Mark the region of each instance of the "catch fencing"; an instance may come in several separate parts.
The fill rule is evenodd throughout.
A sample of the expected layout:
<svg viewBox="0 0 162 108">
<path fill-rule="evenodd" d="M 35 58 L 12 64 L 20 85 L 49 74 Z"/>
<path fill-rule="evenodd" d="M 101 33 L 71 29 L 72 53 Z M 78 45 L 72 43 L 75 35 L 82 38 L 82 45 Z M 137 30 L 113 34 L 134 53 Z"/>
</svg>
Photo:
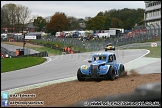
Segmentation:
<svg viewBox="0 0 162 108">
<path fill-rule="evenodd" d="M 65 47 L 67 43 L 68 44 L 76 45 L 81 48 L 83 48 L 84 46 L 85 49 L 97 51 L 98 50 L 102 50 L 108 43 L 112 43 L 115 47 L 117 47 L 128 44 L 137 43 L 141 43 L 152 39 L 156 39 L 155 32 L 156 31 L 158 38 L 159 39 L 161 40 L 161 28 L 157 28 L 153 29 L 154 28 L 148 29 L 143 29 L 142 27 L 137 29 L 131 34 L 131 35 L 127 33 L 128 34 L 123 34 L 118 37 L 102 39 L 88 40 L 83 40 L 83 41 L 77 38 L 56 38 L 54 37 L 41 39 L 45 41 L 55 42 L 59 42 L 64 43 L 64 45 Z"/>
<path fill-rule="evenodd" d="M 50 42 L 60 42 L 64 44 L 64 47 L 67 47 L 67 44 L 77 45 L 78 47 L 87 49 L 88 50 L 95 50 L 93 51 L 102 50 L 108 43 L 112 43 L 115 47 L 117 47 L 128 44 L 136 43 L 140 43 L 153 39 L 157 39 L 157 38 L 161 40 L 161 28 L 157 23 L 156 26 L 151 24 L 152 25 L 146 25 L 146 27 L 140 26 L 132 29 L 134 29 L 132 33 L 130 34 L 128 33 L 122 34 L 116 37 L 112 37 L 104 39 L 105 38 L 99 39 L 95 38 L 94 40 L 91 39 L 87 40 L 89 39 L 72 38 L 62 38 L 50 37 L 42 38 L 41 40 L 47 41 Z M 23 38 L 16 38 L 15 41 L 23 41 Z M 6 40 L 2 40 L 5 41 L 9 41 L 7 38 Z"/>
</svg>

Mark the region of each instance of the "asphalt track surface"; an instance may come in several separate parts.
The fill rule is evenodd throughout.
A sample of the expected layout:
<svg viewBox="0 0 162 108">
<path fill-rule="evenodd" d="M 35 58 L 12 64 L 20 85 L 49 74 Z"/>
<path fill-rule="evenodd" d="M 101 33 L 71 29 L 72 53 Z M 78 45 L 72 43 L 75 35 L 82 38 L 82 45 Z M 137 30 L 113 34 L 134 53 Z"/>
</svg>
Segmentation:
<svg viewBox="0 0 162 108">
<path fill-rule="evenodd" d="M 24 47 L 10 45 L 9 44 L 5 44 L 1 43 L 1 47 L 3 47 L 10 51 L 12 51 L 16 52 L 16 49 L 22 49 Z M 30 49 L 30 54 L 39 53 L 39 52 L 32 49 Z M 25 46 L 25 48 L 26 48 L 26 47 Z"/>
<path fill-rule="evenodd" d="M 45 63 L 35 66 L 10 72 L 2 73 L 1 74 L 1 91 L 11 89 L 29 85 L 45 82 L 65 78 L 76 76 L 78 68 L 83 64 L 88 65 L 88 60 L 91 59 L 91 55 L 94 53 L 90 52 L 92 53 L 85 53 L 75 54 L 69 55 L 71 54 L 66 55 L 62 55 L 56 56 L 47 57 L 47 61 Z M 149 52 L 146 50 L 115 50 L 117 51 L 112 51 L 115 52 L 117 59 L 117 61 L 122 63 L 123 64 L 124 64 L 137 58 Z"/>
</svg>

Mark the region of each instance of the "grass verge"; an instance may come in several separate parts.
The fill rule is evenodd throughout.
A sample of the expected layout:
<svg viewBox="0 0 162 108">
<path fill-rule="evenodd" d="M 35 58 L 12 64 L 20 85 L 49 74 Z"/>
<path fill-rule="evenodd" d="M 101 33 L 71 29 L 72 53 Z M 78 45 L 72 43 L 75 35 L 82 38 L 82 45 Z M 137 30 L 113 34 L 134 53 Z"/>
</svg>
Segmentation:
<svg viewBox="0 0 162 108">
<path fill-rule="evenodd" d="M 146 57 L 160 58 L 161 58 L 161 46 L 153 47 L 149 46 L 151 47 L 145 47 L 133 48 L 130 49 L 145 49 L 150 50 L 150 53 L 145 56 Z"/>
<path fill-rule="evenodd" d="M 62 52 L 58 50 L 45 47 L 28 47 L 28 48 L 41 52 L 48 51 L 49 54 L 56 55 L 61 55 L 62 53 Z"/>
<path fill-rule="evenodd" d="M 46 58 L 38 57 L 20 57 L 16 58 L 9 58 L 1 59 L 1 73 L 12 71 L 21 69 L 30 67 L 36 65 L 40 64 L 46 61 Z"/>
</svg>

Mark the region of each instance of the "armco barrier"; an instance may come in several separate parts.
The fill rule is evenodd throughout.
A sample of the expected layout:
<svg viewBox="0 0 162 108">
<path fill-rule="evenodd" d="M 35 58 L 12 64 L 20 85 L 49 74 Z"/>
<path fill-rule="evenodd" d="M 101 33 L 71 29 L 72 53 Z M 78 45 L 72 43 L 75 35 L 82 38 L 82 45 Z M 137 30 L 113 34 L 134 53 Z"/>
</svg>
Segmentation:
<svg viewBox="0 0 162 108">
<path fill-rule="evenodd" d="M 16 56 L 16 53 L 14 51 L 10 51 L 5 48 L 1 46 L 1 52 L 5 54 L 8 54 L 10 56 Z"/>
<path fill-rule="evenodd" d="M 57 45 L 52 45 L 48 43 L 46 44 L 39 43 L 33 42 L 35 43 L 29 42 L 32 44 L 44 46 L 48 48 L 55 49 L 60 51 L 63 52 L 63 48 L 57 47 L 55 46 Z M 82 52 L 78 51 L 73 50 L 74 53 L 80 53 Z M 66 52 L 66 54 L 71 54 L 67 52 Z"/>
<path fill-rule="evenodd" d="M 14 56 L 14 58 L 21 57 L 48 57 L 48 52 L 46 51 L 38 53 L 37 53 L 26 55 Z"/>
</svg>

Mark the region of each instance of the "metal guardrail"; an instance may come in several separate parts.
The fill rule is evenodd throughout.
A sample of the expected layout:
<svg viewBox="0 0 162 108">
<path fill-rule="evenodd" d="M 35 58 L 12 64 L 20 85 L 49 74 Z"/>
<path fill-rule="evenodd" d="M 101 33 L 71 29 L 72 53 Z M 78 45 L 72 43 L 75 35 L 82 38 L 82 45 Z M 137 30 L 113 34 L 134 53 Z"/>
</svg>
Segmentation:
<svg viewBox="0 0 162 108">
<path fill-rule="evenodd" d="M 10 56 L 16 56 L 16 52 L 7 50 L 7 49 L 1 46 L 1 52 L 5 54 L 8 54 Z"/>
<path fill-rule="evenodd" d="M 10 51 L 7 49 L 3 47 L 1 47 L 1 51 L 3 54 L 7 54 L 13 58 L 14 57 L 27 57 L 31 56 L 38 57 L 48 57 L 48 52 L 46 51 L 32 54 L 29 53 L 27 54 L 16 56 L 16 51 Z"/>
<path fill-rule="evenodd" d="M 37 53 L 25 55 L 13 56 L 13 58 L 22 57 L 48 57 L 49 55 L 47 51 L 45 51 L 43 52 Z"/>
</svg>

